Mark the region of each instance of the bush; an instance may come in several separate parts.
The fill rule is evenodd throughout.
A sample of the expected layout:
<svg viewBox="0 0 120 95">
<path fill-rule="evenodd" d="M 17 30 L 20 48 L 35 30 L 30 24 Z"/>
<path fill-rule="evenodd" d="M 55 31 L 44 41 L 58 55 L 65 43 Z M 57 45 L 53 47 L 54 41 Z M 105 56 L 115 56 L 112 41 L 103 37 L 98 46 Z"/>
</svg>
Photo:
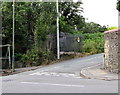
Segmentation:
<svg viewBox="0 0 120 95">
<path fill-rule="evenodd" d="M 104 52 L 104 34 L 102 33 L 95 33 L 91 34 L 83 34 L 84 36 L 83 47 L 83 51 L 86 53 L 92 53 L 90 54 L 100 53 Z"/>
<path fill-rule="evenodd" d="M 27 52 L 27 53 L 22 55 L 22 59 L 21 57 L 20 62 L 23 62 L 25 67 L 26 66 L 27 66 L 31 64 L 39 66 L 38 65 L 46 64 L 50 64 L 48 63 L 56 58 L 55 57 L 53 53 L 49 51 L 45 51 L 41 50 L 32 49 L 28 51 Z"/>
<path fill-rule="evenodd" d="M 20 53 L 15 53 L 15 61 L 18 61 L 22 58 L 22 54 Z"/>
<path fill-rule="evenodd" d="M 107 29 L 107 30 L 118 29 L 118 27 L 113 26 L 108 28 Z"/>
</svg>

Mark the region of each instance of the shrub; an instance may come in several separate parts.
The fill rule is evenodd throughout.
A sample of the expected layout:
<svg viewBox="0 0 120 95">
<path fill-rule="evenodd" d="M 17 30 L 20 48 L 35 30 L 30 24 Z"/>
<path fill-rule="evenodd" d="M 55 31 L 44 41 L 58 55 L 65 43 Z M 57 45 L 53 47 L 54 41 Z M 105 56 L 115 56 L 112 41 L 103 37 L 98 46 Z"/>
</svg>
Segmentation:
<svg viewBox="0 0 120 95">
<path fill-rule="evenodd" d="M 15 53 L 15 60 L 18 61 L 22 58 L 22 54 L 20 53 Z"/>
<path fill-rule="evenodd" d="M 20 62 L 23 62 L 25 66 L 35 63 L 37 63 L 33 65 L 38 65 L 36 66 L 44 64 L 49 64 L 50 61 L 55 59 L 55 57 L 53 53 L 49 51 L 45 51 L 41 50 L 32 49 L 28 51 L 27 52 L 27 53 L 22 55 L 22 59 L 21 57 Z"/>
<path fill-rule="evenodd" d="M 84 34 L 83 48 L 83 51 L 87 53 L 95 54 L 96 53 L 100 53 L 104 52 L 104 34 L 102 33 L 94 33 L 92 34 Z"/>
<path fill-rule="evenodd" d="M 108 28 L 107 29 L 107 30 L 118 29 L 118 27 L 113 26 Z"/>
</svg>

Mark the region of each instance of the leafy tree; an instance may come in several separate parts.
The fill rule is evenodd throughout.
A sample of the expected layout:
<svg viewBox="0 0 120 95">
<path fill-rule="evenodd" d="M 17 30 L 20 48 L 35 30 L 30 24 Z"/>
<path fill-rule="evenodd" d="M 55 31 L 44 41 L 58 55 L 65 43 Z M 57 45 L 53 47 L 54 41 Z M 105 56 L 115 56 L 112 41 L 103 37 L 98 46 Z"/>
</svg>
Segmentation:
<svg viewBox="0 0 120 95">
<path fill-rule="evenodd" d="M 15 5 L 15 52 L 17 53 L 19 52 L 24 53 L 33 46 L 34 46 L 34 40 L 35 42 L 37 41 L 34 39 L 38 39 L 39 38 L 43 40 L 43 38 L 44 40 L 46 35 L 51 34 L 56 32 L 56 15 L 57 17 L 56 10 L 56 5 L 57 4 L 48 2 L 48 3 L 29 2 L 16 2 Z M 80 15 L 81 11 L 82 13 L 82 8 L 79 8 L 80 2 L 79 3 L 67 2 L 63 2 L 58 5 L 60 5 L 59 8 L 61 16 L 60 19 L 60 31 L 64 32 L 68 32 L 73 33 L 76 27 L 78 30 L 80 26 L 81 28 L 82 26 L 82 22 L 83 18 Z M 12 2 L 3 2 L 2 6 L 3 20 L 3 33 L 5 36 L 3 39 L 3 44 L 7 44 L 8 43 L 12 44 L 12 12 L 13 14 L 12 7 Z M 41 33 L 42 35 L 43 36 L 39 36 Z M 35 32 L 38 31 L 40 32 Z M 38 38 L 36 37 L 38 36 Z"/>
<path fill-rule="evenodd" d="M 16 26 L 17 24 L 16 28 L 17 29 L 15 30 L 20 32 L 17 38 L 19 41 L 18 37 L 22 38 L 20 36 L 20 34 L 24 36 L 23 37 L 24 40 L 22 40 L 22 43 L 24 43 L 24 49 L 25 47 L 24 51 L 28 51 L 27 50 L 32 48 L 33 46 L 34 48 L 34 37 L 35 39 L 34 35 L 35 33 L 36 21 L 38 20 L 39 16 L 42 12 L 41 13 L 42 6 L 41 8 L 41 3 L 31 2 L 24 2 L 20 3 L 16 3 L 16 8 L 15 6 L 16 10 L 15 12 L 16 14 L 16 24 L 17 22 Z M 17 37 L 17 34 L 16 35 Z"/>
<path fill-rule="evenodd" d="M 60 3 L 59 4 L 59 9 L 61 17 L 60 18 L 60 31 L 64 32 L 68 32 L 72 33 L 76 30 L 77 30 L 81 29 L 85 22 L 85 20 L 83 16 L 81 16 L 81 12 L 83 12 L 83 8 L 81 7 L 80 7 L 82 3 L 80 2 L 62 2 Z"/>
<path fill-rule="evenodd" d="M 120 0 L 118 0 L 117 5 L 117 9 L 120 13 Z"/>
<path fill-rule="evenodd" d="M 37 20 L 39 16 L 38 15 L 40 14 L 40 10 L 41 10 L 39 6 L 40 6 L 40 3 L 36 2 L 38 3 L 30 2 L 16 2 L 15 5 L 15 52 L 17 53 L 19 52 L 24 53 L 34 45 L 34 31 L 36 23 L 36 19 Z M 12 4 L 11 2 L 7 3 L 9 2 L 4 2 L 2 5 L 3 21 L 3 33 L 5 36 L 3 39 L 3 44 L 7 44 L 10 43 L 11 45 L 12 41 L 12 15 L 13 13 L 12 8 Z"/>
<path fill-rule="evenodd" d="M 4 35 L 2 39 L 2 44 L 6 44 L 10 43 L 11 45 L 12 41 L 12 3 L 10 2 L 8 3 L 2 3 L 2 23 L 3 21 L 2 26 L 3 26 L 2 29 L 3 30 L 2 33 Z"/>
<path fill-rule="evenodd" d="M 38 48 L 42 48 L 43 44 L 43 43 L 46 39 L 46 36 L 50 34 L 54 34 L 56 31 L 56 19 L 57 15 L 56 12 L 56 8 L 55 4 L 57 3 L 51 2 L 53 3 L 48 2 L 44 3 L 46 2 L 42 3 L 40 7 L 41 7 L 41 14 L 40 14 L 38 19 L 37 20 L 35 30 L 35 35 L 34 33 L 35 37 L 35 43 Z"/>
<path fill-rule="evenodd" d="M 106 26 L 102 26 L 99 24 L 92 22 L 86 22 L 84 26 L 82 27 L 81 31 L 84 33 L 92 33 L 99 32 L 103 32 L 107 30 L 107 27 Z"/>
<path fill-rule="evenodd" d="M 25 55 L 27 54 L 29 58 L 29 55 L 28 51 L 29 52 L 36 51 L 34 52 L 37 56 L 38 55 L 39 60 L 41 60 L 41 56 L 39 56 L 39 52 L 37 55 L 38 50 L 34 50 L 37 48 L 34 48 L 36 41 L 37 43 L 37 45 L 41 46 L 44 44 L 40 43 L 46 39 L 46 35 L 50 34 L 55 33 L 56 29 L 56 7 L 55 3 L 50 3 L 26 2 L 16 2 L 15 5 L 15 47 L 16 59 L 18 60 Z M 13 21 L 12 23 L 13 17 L 12 2 L 3 2 L 2 7 L 3 29 L 2 33 L 6 36 L 3 39 L 3 44 L 12 44 L 12 29 Z M 44 53 L 42 49 L 40 52 Z M 26 58 L 22 58 L 22 59 L 27 60 Z M 21 55 L 21 54 L 25 54 L 22 56 Z M 20 55 L 21 57 L 18 56 Z M 46 53 L 48 52 L 44 52 Z M 29 60 L 31 59 L 27 59 Z M 37 58 L 36 60 L 38 60 Z M 32 54 L 31 55 L 32 57 Z M 44 56 L 45 54 L 42 57 Z"/>
</svg>

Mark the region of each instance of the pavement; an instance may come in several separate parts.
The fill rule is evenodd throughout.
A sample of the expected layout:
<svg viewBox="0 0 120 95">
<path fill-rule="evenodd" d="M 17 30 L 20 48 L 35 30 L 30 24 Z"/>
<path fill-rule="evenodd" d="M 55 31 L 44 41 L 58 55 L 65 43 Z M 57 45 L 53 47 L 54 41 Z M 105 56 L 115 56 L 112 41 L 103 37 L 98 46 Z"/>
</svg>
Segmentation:
<svg viewBox="0 0 120 95">
<path fill-rule="evenodd" d="M 116 80 L 120 79 L 118 76 L 118 74 L 112 73 L 109 72 L 104 69 L 103 65 L 99 64 L 98 65 L 90 66 L 92 67 L 83 68 L 80 73 L 81 76 L 88 79 L 97 79 L 109 81 Z"/>
</svg>

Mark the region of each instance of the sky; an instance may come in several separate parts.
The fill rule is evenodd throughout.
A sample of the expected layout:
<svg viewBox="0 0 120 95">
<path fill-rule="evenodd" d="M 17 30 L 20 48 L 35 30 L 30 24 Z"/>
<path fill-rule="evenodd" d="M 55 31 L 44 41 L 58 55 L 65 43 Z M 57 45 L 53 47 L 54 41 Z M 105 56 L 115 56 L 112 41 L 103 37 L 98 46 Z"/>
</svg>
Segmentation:
<svg viewBox="0 0 120 95">
<path fill-rule="evenodd" d="M 118 11 L 116 10 L 116 6 L 117 0 L 82 0 L 83 4 L 82 6 L 84 9 L 84 11 L 83 15 L 86 19 L 87 18 L 89 19 L 85 21 L 89 22 L 92 21 L 98 23 L 98 24 L 108 26 L 106 25 L 113 26 L 118 26 Z"/>
</svg>

